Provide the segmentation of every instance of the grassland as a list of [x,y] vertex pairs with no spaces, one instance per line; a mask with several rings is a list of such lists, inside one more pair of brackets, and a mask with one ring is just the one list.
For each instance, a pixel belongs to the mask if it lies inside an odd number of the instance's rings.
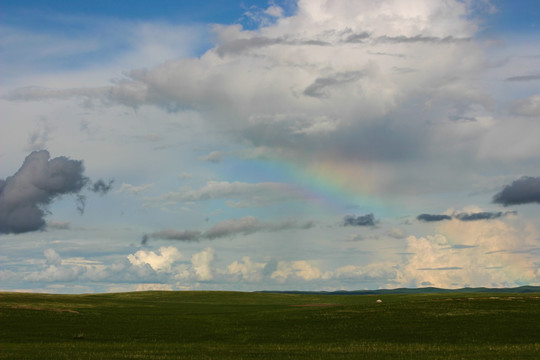
[[133,293],[87,295],[63,295],[0,293],[0,359],[311,359],[540,359],[540,294],[488,294],[484,293],[411,295],[317,295],[217,292],[139,292]]

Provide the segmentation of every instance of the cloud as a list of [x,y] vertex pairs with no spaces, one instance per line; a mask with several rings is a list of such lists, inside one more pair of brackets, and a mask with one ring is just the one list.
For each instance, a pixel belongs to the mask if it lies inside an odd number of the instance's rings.
[[212,162],[213,163],[217,163],[221,162],[223,156],[222,152],[218,151],[213,151],[207,155],[199,157],[199,160],[204,161]]
[[499,218],[505,216],[512,214],[513,215],[517,214],[517,212],[513,211],[509,211],[511,212],[488,212],[466,213],[459,213],[455,215],[455,219],[456,218],[462,221],[468,221],[487,220]]
[[252,262],[249,256],[244,256],[241,261],[235,261],[228,266],[227,269],[228,273],[238,277],[245,281],[251,282],[255,282],[263,280],[263,272],[267,264],[265,263],[260,263]]
[[193,269],[195,273],[199,280],[204,281],[213,279],[213,275],[212,271],[211,264],[214,258],[215,250],[211,248],[206,248],[198,253],[192,255],[191,260]]
[[468,37],[462,38],[457,38],[453,36],[447,36],[442,38],[433,36],[427,36],[418,34],[413,36],[382,36],[377,38],[375,42],[388,43],[421,43],[444,44],[448,44],[464,42],[468,42],[472,40],[472,39]]
[[53,129],[53,127],[44,119],[40,123],[40,128],[32,131],[29,135],[27,144],[24,150],[35,151],[45,149],[48,141],[50,140],[50,135]]
[[323,77],[315,79],[316,80],[303,91],[304,95],[318,98],[329,97],[329,92],[327,91],[333,88],[338,87],[345,84],[354,82],[358,80],[366,74],[362,71],[351,71],[349,72],[337,73],[327,77]]
[[311,264],[307,261],[301,260],[295,261],[279,261],[277,264],[277,269],[271,274],[271,278],[276,280],[280,282],[283,282],[291,278],[301,279],[306,281],[310,281],[318,279],[322,277],[323,273],[315,266]]
[[[90,180],[84,176],[83,161],[71,160],[65,157],[58,157],[51,159],[47,150],[33,152],[27,156],[21,168],[12,176],[0,181],[0,233],[20,233],[45,229],[46,223],[44,218],[47,213],[46,207],[59,197],[68,194],[77,195]],[[82,198],[78,199],[83,202]]]
[[372,213],[369,214],[356,216],[354,215],[348,215],[344,217],[343,222],[343,226],[375,226],[377,222],[377,221]]
[[386,235],[395,239],[402,239],[406,237],[406,234],[404,230],[399,228],[392,228],[386,232]]
[[451,215],[443,214],[421,214],[417,216],[417,220],[425,222],[437,222],[447,220],[457,219],[461,221],[472,221],[487,220],[496,219],[505,216],[510,215],[514,215],[518,212],[513,211],[503,212],[484,212],[456,212]]
[[453,219],[452,218],[452,217],[448,215],[442,214],[421,214],[417,216],[417,220],[427,222],[434,222]]
[[511,109],[512,113],[523,116],[527,116],[532,117],[540,116],[540,94],[536,94],[524,99],[516,100],[512,105]]
[[238,219],[226,220],[221,222],[217,224],[213,227],[204,233],[204,237],[208,239],[214,239],[218,238],[227,237],[239,234],[246,235],[254,233],[268,227],[268,225],[262,222],[256,218],[249,216]]
[[359,32],[361,33],[357,33],[349,35],[345,40],[345,42],[350,43],[363,43],[368,39],[370,38],[370,33],[366,32]]
[[351,280],[355,282],[364,281],[374,282],[379,284],[389,282],[387,281],[395,279],[396,275],[396,265],[391,263],[385,262],[387,263],[372,263],[364,266],[350,265],[346,265],[338,268],[333,271],[324,272],[323,278],[326,279]]
[[228,220],[219,223],[204,233],[203,238],[212,239],[233,236],[239,234],[246,235],[262,231],[268,231],[272,232],[289,230],[294,229],[308,229],[314,226],[313,221],[300,222],[294,219],[288,219],[273,223],[260,221],[260,220],[254,217],[249,216],[238,219]]
[[154,186],[154,184],[145,184],[137,186],[125,183],[123,183],[120,187],[117,191],[117,192],[122,193],[129,193],[137,195],[138,194]]
[[540,177],[531,177],[525,176],[512,182],[512,184],[505,186],[502,191],[494,195],[493,202],[501,204],[505,206],[533,203],[540,203]]
[[190,241],[198,241],[201,237],[202,233],[198,231],[193,231],[187,230],[183,231],[179,231],[168,229],[170,230],[165,230],[144,235],[142,243],[145,244],[149,238],[162,239],[167,240]]
[[505,81],[513,82],[532,81],[536,80],[540,80],[540,75],[536,74],[537,75],[533,75],[515,76],[506,78]]
[[62,260],[58,253],[52,249],[46,249],[44,252],[45,257],[48,265],[53,265],[57,266],[61,265],[62,261]]
[[158,197],[146,199],[148,203],[160,204],[165,203],[169,204],[173,203],[182,202],[205,201],[219,199],[228,199],[227,205],[231,207],[256,207],[269,206],[280,202],[296,200],[301,197],[294,187],[282,183],[266,182],[260,183],[228,182],[208,181],[205,186],[199,189],[181,188],[180,191],[164,194]]
[[253,49],[269,46],[276,44],[287,43],[284,39],[277,38],[259,37],[252,37],[254,38],[242,39],[237,39],[220,46],[215,51],[221,56],[229,54],[236,54],[244,52]]
[[173,290],[172,286],[168,284],[143,283],[141,284],[137,284],[135,291],[171,291]]
[[107,184],[103,179],[99,179],[92,184],[89,189],[93,192],[103,195],[107,194],[111,189],[114,182],[114,180],[109,180]]
[[140,250],[133,254],[128,255],[128,259],[130,263],[134,265],[139,266],[146,264],[150,266],[154,271],[159,272],[170,272],[173,264],[175,261],[182,259],[182,255],[177,248],[173,247],[161,247],[158,253],[151,251]]
[[490,221],[461,221],[455,218],[450,220],[437,223],[435,234],[422,237],[411,236],[407,237],[406,262],[398,266],[396,280],[401,286],[416,287],[427,281],[437,287],[456,288],[468,286],[510,287],[526,283],[538,283],[537,270],[537,256],[532,250],[539,247],[539,233],[535,227],[516,218],[508,220],[494,219]]
[[262,36],[261,37],[257,37],[237,39],[220,46],[216,50],[217,54],[222,57],[226,55],[237,55],[255,49],[276,45],[305,46],[327,46],[332,44],[324,41],[295,39],[289,40],[285,38],[270,38]]
[[238,219],[233,219],[220,222],[211,228],[204,232],[187,230],[182,231],[170,230],[166,230],[143,235],[142,243],[144,244],[151,238],[167,240],[189,241],[198,241],[203,239],[210,240],[227,237],[232,237],[238,235],[247,235],[263,231],[274,232],[295,229],[309,229],[315,225],[312,221],[301,222],[295,219],[287,219],[274,223],[268,222],[264,222],[252,216],[249,216]]
[[[473,39],[478,26],[471,2],[451,1],[424,3],[411,5],[406,0],[369,2],[333,1],[298,1],[298,11],[286,18],[280,18],[255,30],[245,30],[239,25],[214,27],[217,45],[196,57],[179,57],[155,67],[148,66],[127,72],[125,78],[109,86],[65,89],[23,88],[10,92],[7,97],[12,100],[65,99],[75,97],[108,105],[121,104],[136,108],[145,105],[154,105],[170,111],[196,110],[213,127],[237,140],[241,138],[254,145],[268,148],[270,152],[298,160],[315,159],[332,151],[336,158],[380,160],[392,170],[396,159],[410,159],[419,156],[441,160],[437,157],[454,155],[431,136],[439,131],[438,122],[449,114],[488,106],[488,97],[476,83],[485,60],[481,47]],[[421,75],[405,74],[395,69],[422,69]],[[268,7],[268,14],[279,14],[277,8]],[[399,54],[399,56],[380,56],[372,54]],[[385,178],[381,183],[392,185]]]

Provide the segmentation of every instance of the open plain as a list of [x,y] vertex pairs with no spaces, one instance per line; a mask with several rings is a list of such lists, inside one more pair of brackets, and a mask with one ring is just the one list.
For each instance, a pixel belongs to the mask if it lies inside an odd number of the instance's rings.
[[381,295],[332,295],[219,292],[191,292],[144,292],[88,295],[66,295],[11,293],[0,293],[0,359],[302,359],[538,359],[540,355],[540,293],[484,293]]

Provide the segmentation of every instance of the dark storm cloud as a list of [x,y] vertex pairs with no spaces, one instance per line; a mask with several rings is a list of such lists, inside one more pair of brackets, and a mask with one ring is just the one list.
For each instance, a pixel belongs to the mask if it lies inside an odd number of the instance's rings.
[[376,222],[374,215],[371,212],[370,214],[362,215],[358,216],[350,215],[345,216],[343,220],[343,226],[375,226]]
[[512,205],[516,205],[532,203],[540,203],[540,177],[528,177],[526,176],[512,182],[512,184],[505,186],[502,191],[494,195],[493,202],[501,204],[505,206]]
[[314,83],[310,85],[304,90],[304,94],[311,97],[322,98],[328,96],[325,90],[330,87],[338,86],[344,84],[354,82],[358,80],[366,74],[362,71],[350,71],[346,72],[342,72],[331,75],[333,76],[317,78]]
[[78,194],[89,181],[84,175],[83,161],[71,160],[63,156],[51,159],[47,150],[35,151],[28,155],[20,169],[12,176],[0,181],[0,233],[21,233],[45,229],[46,223],[44,218],[47,213],[47,206],[60,196],[67,194]]
[[452,217],[448,215],[440,214],[421,214],[417,216],[417,220],[427,222],[436,222],[446,220],[451,220]]
[[89,189],[93,192],[103,195],[107,193],[111,190],[114,180],[109,180],[107,183],[101,179],[99,179],[90,186]]

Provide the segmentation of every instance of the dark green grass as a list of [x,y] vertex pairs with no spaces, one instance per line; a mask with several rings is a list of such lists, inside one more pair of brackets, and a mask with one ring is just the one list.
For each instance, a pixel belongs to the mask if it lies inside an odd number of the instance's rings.
[[[540,294],[447,294],[362,296],[275,294],[220,292],[139,292],[132,293],[89,295],[59,295],[0,293],[0,359],[333,359],[540,359]],[[381,298],[384,303],[376,304],[376,298]]]

